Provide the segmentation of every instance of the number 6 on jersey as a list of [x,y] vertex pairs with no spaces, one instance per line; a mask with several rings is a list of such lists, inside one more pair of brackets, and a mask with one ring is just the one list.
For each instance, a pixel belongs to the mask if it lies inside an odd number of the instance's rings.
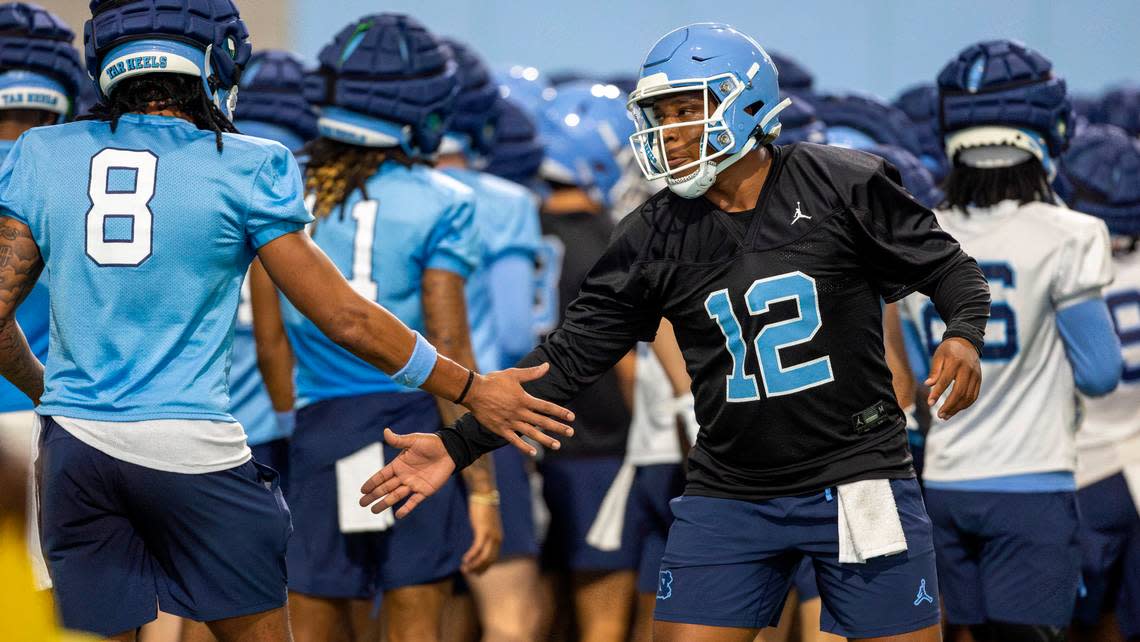
[[104,149],[92,158],[89,188],[89,195],[92,205],[86,216],[86,254],[99,266],[134,267],[142,264],[152,253],[153,214],[148,205],[154,194],[158,158],[152,152],[114,149]]
[[[753,281],[744,298],[752,316],[768,313],[771,303],[792,300],[797,303],[797,317],[765,325],[753,340],[760,368],[761,379],[767,397],[787,395],[834,381],[829,355],[785,368],[780,355],[781,349],[809,342],[822,326],[814,279],[799,271]],[[707,314],[718,323],[732,360],[732,372],[727,378],[727,402],[743,402],[761,399],[755,375],[747,374],[745,368],[747,347],[743,339],[741,326],[733,311],[727,288],[709,294],[705,304]]]

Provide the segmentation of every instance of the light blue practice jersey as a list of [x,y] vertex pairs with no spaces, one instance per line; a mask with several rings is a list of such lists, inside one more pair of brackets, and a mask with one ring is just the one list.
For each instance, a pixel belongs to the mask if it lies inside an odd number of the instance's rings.
[[[49,337],[49,310],[47,289],[45,283],[47,275],[43,275],[18,309],[16,315],[16,319],[36,357],[42,362],[46,361]],[[5,379],[0,378],[0,413],[14,412],[31,410],[34,406],[31,400]],[[0,156],[6,156],[16,141],[0,141]]]
[[106,122],[86,121],[28,131],[17,142],[0,171],[0,215],[20,219],[30,227],[46,263],[47,286],[51,294],[51,334],[41,414],[96,420],[201,419],[231,421],[228,373],[240,286],[256,250],[269,241],[303,228],[311,219],[303,203],[300,173],[290,152],[275,142],[226,133],[223,154],[217,151],[214,134],[178,118],[130,114],[122,117],[114,134]]
[[[365,185],[371,200],[364,200],[358,189],[345,203],[314,224],[313,240],[330,258],[359,294],[385,307],[409,327],[425,334],[421,289],[423,273],[428,269],[449,270],[467,278],[478,264],[480,247],[474,221],[473,194],[469,188],[433,169],[418,165],[407,167],[389,160]],[[324,399],[384,392],[411,392],[382,372],[329,340],[317,327],[283,299],[282,310],[296,362],[296,390],[298,407]]]
[[[229,376],[231,412],[237,421],[244,427],[249,445],[253,446],[292,436],[278,421],[258,366],[253,329],[252,304],[248,274],[242,286],[234,337],[232,363]],[[248,135],[275,141],[292,150],[300,148],[304,143],[298,136],[285,128],[257,121],[240,121],[235,124],[239,130]]]
[[[503,351],[503,341],[513,338],[501,336],[496,323],[495,299],[491,268],[497,261],[509,256],[522,256],[533,264],[541,243],[541,232],[536,200],[528,190],[511,182],[492,175],[468,169],[450,168],[443,171],[473,189],[475,196],[475,221],[482,243],[481,265],[469,278],[467,286],[467,304],[473,350],[480,370],[486,372],[510,366],[505,359],[510,350]],[[533,280],[510,285],[514,288],[523,288],[530,291],[524,308],[515,311],[520,317],[522,331],[529,333],[531,324],[529,319],[533,306]]]

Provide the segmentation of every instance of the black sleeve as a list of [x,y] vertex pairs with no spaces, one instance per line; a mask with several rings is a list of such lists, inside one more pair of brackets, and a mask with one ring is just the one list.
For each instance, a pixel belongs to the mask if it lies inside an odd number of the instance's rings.
[[943,334],[943,341],[952,337],[958,337],[970,341],[980,354],[983,346],[985,328],[990,312],[990,290],[983,273],[974,259],[962,253],[959,261],[941,273],[940,277],[921,288],[922,293],[930,297],[941,318],[946,320],[947,327]]
[[897,170],[885,160],[866,182],[853,190],[852,207],[861,237],[858,242],[861,256],[885,301],[894,302],[917,290],[928,295],[948,327],[942,338],[959,337],[968,340],[981,352],[985,327],[989,314],[990,297],[988,285],[977,263],[962,251],[955,239],[940,228],[932,211],[916,201],[901,185]]
[[[586,278],[577,297],[567,308],[561,326],[548,335],[545,341],[522,360],[517,367],[527,367],[549,362],[551,367],[545,377],[523,385],[529,394],[562,405],[608,371],[640,341],[652,341],[660,320],[660,307],[636,263],[646,228],[636,212],[620,223],[609,246]],[[454,425],[440,431],[440,436],[459,471],[483,454],[506,444],[505,440],[480,427],[471,414],[467,414]]]
[[889,302],[894,302],[921,288],[961,255],[960,247],[954,238],[940,228],[932,211],[915,200],[900,184],[897,170],[887,162],[881,160],[876,171],[853,187],[850,205],[856,227],[856,244],[863,266],[867,269],[881,296]]

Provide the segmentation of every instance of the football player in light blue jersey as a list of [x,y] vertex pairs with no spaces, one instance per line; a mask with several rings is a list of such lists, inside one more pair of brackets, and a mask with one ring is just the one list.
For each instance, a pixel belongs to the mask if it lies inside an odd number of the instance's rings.
[[[518,362],[537,343],[530,319],[535,298],[534,270],[541,239],[536,196],[527,189],[477,169],[494,146],[502,99],[482,60],[465,44],[447,41],[459,65],[461,88],[453,119],[441,145],[436,167],[474,190],[475,224],[482,242],[482,262],[467,282],[467,305],[476,362],[482,371],[508,366]],[[536,613],[528,602],[539,589],[536,540],[530,484],[524,458],[518,453],[504,450],[493,454],[503,528],[502,559],[481,575],[468,574],[466,581],[471,589],[485,640],[530,640],[538,638]],[[466,615],[472,615],[470,598],[462,597]],[[473,515],[485,508],[474,501],[469,508]]]
[[[286,389],[271,400],[272,390],[267,390],[258,367],[253,325],[251,280],[248,276],[243,283],[235,330],[230,378],[231,413],[244,426],[251,452],[258,461],[277,470],[281,476],[282,487],[287,489],[288,467],[288,438],[292,433],[294,420],[291,376],[284,379]],[[304,71],[301,61],[294,55],[283,51],[269,50],[253,54],[242,78],[240,107],[235,111],[235,126],[244,133],[278,142],[296,153],[309,141],[317,137],[317,115],[303,95]],[[278,333],[277,340],[285,340],[284,333]],[[272,337],[262,337],[262,342],[273,341]],[[256,259],[251,269],[260,269]]]
[[[61,617],[67,627],[132,641],[139,626],[155,618],[156,609],[207,623],[221,641],[288,639],[284,552],[292,526],[273,471],[251,460],[243,429],[231,416],[226,373],[242,278],[256,253],[280,289],[327,334],[403,384],[447,396],[479,411],[512,437],[569,415],[526,396],[519,383],[543,369],[480,376],[446,358],[387,311],[357,294],[302,230],[313,219],[304,206],[300,173],[289,151],[277,143],[235,134],[228,115],[250,50],[244,25],[230,0],[93,0],[86,35],[88,69],[98,77],[103,100],[87,121],[29,130],[16,143],[0,171],[0,374],[37,403],[41,422],[37,484],[42,541]],[[13,317],[42,273],[54,291],[47,376]]]
[[[465,282],[483,258],[475,221],[473,191],[422,161],[437,150],[459,91],[459,74],[450,50],[415,20],[395,13],[365,16],[342,30],[320,53],[320,66],[308,83],[310,101],[320,109],[320,137],[307,148],[306,186],[317,219],[310,234],[360,294],[385,306],[409,326],[424,333],[460,363],[475,367],[464,299]],[[359,640],[373,634],[377,623],[369,619],[373,596],[381,594],[382,621],[393,639],[435,640],[452,577],[461,570],[479,573],[496,558],[502,537],[497,494],[489,458],[464,480],[474,510],[469,511],[459,483],[449,482],[425,508],[424,516],[395,523],[392,514],[376,516],[357,507],[359,482],[398,450],[383,445],[382,429],[388,425],[396,433],[414,432],[456,419],[460,413],[450,400],[410,391],[330,341],[323,331],[288,304],[282,311],[296,365],[297,423],[290,450],[291,485],[288,495],[297,533],[289,547],[290,583],[298,640],[328,640],[336,633],[335,614],[353,614],[352,629]],[[255,323],[260,338],[266,311],[273,318],[272,300],[255,299]],[[266,372],[269,382],[280,376]]]
[[[0,65],[4,71],[0,75],[0,157],[6,156],[18,137],[32,127],[55,124],[73,117],[80,83],[88,82],[77,52],[71,44],[75,34],[53,14],[35,5],[26,3],[7,3],[0,7]],[[10,383],[0,378],[0,447],[21,459],[29,456],[34,412],[31,399]],[[46,284],[38,282],[15,316],[37,359],[45,361],[48,347],[49,304]]]

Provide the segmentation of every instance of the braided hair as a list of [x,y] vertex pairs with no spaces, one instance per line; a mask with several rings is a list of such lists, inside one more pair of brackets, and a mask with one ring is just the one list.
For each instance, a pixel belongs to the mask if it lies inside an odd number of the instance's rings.
[[939,207],[945,209],[956,207],[965,211],[966,206],[989,207],[1008,199],[1016,199],[1023,205],[1035,201],[1053,204],[1057,199],[1046,173],[1040,161],[1035,158],[1030,158],[1009,168],[990,168],[984,169],[967,166],[956,160],[952,169],[942,185],[945,197]]
[[416,163],[398,147],[377,148],[355,145],[322,137],[314,140],[302,150],[301,155],[308,156],[305,171],[305,196],[314,195],[316,199],[312,214],[319,219],[326,217],[339,205],[342,219],[348,198],[356,191],[360,191],[364,199],[369,199],[366,183],[375,174],[384,162],[390,160],[408,168]]
[[127,79],[115,87],[110,98],[104,98],[80,119],[109,121],[113,133],[116,129],[121,116],[128,113],[145,113],[160,110],[172,110],[186,114],[199,129],[215,131],[217,148],[220,153],[223,149],[223,133],[239,133],[234,125],[208,97],[203,90],[200,78],[188,75],[165,73],[161,74],[149,74]]

